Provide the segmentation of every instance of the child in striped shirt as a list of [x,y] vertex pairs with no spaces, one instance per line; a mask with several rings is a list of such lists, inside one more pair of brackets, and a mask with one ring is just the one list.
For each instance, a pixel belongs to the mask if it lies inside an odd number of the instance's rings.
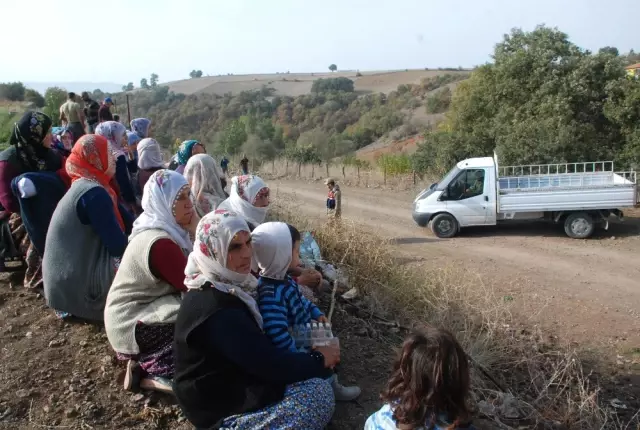
[[[289,330],[295,326],[305,325],[313,321],[328,322],[325,316],[318,307],[301,294],[297,284],[287,273],[290,267],[296,267],[300,264],[299,260],[300,232],[294,227],[282,222],[270,222],[259,225],[252,233],[254,258],[260,269],[260,275],[258,285],[258,306],[263,319],[263,328],[266,334],[277,347],[294,351],[298,351],[295,341]],[[339,384],[337,376],[334,374],[331,381],[335,396],[337,401],[351,401],[358,397],[361,391],[359,387],[345,387]]]

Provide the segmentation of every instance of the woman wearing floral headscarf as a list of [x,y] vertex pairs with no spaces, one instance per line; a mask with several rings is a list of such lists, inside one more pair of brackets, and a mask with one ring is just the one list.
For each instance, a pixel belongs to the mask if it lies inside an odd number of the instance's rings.
[[219,208],[233,211],[243,216],[252,230],[265,221],[268,209],[270,194],[269,186],[259,177],[254,175],[245,175],[232,177],[230,191],[230,197],[220,204]]
[[334,400],[329,383],[321,379],[332,375],[330,369],[339,362],[339,346],[320,347],[310,353],[281,350],[274,346],[262,330],[263,321],[256,303],[250,293],[255,286],[255,279],[250,274],[252,250],[249,228],[245,220],[237,214],[218,209],[202,218],[196,230],[196,239],[185,270],[185,284],[189,290],[184,294],[175,326],[175,363],[174,392],[183,411],[192,424],[199,428],[278,428],[320,430],[328,424],[334,410]]
[[130,122],[132,132],[136,133],[140,139],[142,139],[150,137],[150,125],[151,121],[146,118],[135,118]]
[[47,304],[61,315],[70,314],[80,318],[101,321],[107,293],[115,275],[116,267],[127,245],[127,232],[131,229],[132,217],[118,202],[117,194],[110,184],[115,168],[113,152],[106,138],[96,135],[85,135],[79,139],[66,163],[66,169],[72,180],[71,187],[58,204],[53,215],[46,239],[46,248],[43,260],[44,291]]
[[[37,225],[30,223],[28,213],[23,213],[22,200],[36,195],[37,188],[33,181],[38,182],[35,177],[25,178],[21,175],[49,173],[40,177],[46,182],[42,187],[52,184],[57,190],[49,196],[43,191],[38,200],[45,199],[54,206],[64,192],[65,186],[53,172],[59,172],[63,167],[63,158],[51,148],[52,139],[51,130],[52,120],[41,112],[27,111],[15,125],[10,138],[10,146],[0,153],[0,175],[1,235],[2,257],[0,263],[3,271],[20,272],[26,268],[23,285],[28,288],[41,287],[41,252],[34,245],[31,236],[44,239],[48,223]],[[39,211],[28,211],[32,214],[50,213],[38,207]],[[43,241],[36,240],[42,249]],[[18,182],[25,186],[18,190]],[[14,194],[13,183],[18,194]]]
[[127,144],[126,128],[121,123],[113,121],[107,121],[99,124],[96,128],[95,133],[104,137],[108,140],[115,158],[115,178],[122,198],[127,205],[128,209],[135,213],[137,212],[137,205],[136,196],[127,165],[127,158],[123,149]]
[[192,194],[197,212],[200,217],[216,209],[226,198],[221,182],[222,172],[219,171],[218,164],[214,158],[206,154],[198,154],[191,157],[188,162],[184,171],[184,175],[191,186]]
[[199,154],[206,153],[204,146],[197,140],[187,140],[182,143],[178,151],[174,156],[169,166],[169,169],[174,170],[183,175],[187,162],[193,155]]
[[69,156],[74,143],[74,138],[70,130],[66,127],[52,127],[52,143],[51,147],[58,152],[61,156],[65,157]]
[[128,245],[108,295],[104,314],[106,331],[110,344],[121,360],[128,360],[125,389],[136,388],[140,376],[139,387],[171,393],[171,379],[173,375],[173,341],[174,325],[180,305],[180,293],[187,291],[184,282],[184,272],[187,262],[187,257],[192,248],[190,233],[194,234],[198,219],[191,202],[189,185],[183,175],[167,170],[159,170],[153,174],[145,186],[142,203],[143,212],[134,224]]

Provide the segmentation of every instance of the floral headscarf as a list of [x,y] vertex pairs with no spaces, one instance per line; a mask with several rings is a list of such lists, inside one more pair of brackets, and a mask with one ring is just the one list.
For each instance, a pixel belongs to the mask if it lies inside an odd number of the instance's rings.
[[15,125],[10,140],[10,145],[15,145],[17,153],[22,164],[30,171],[53,170],[57,170],[56,166],[48,166],[48,161],[49,149],[42,144],[52,125],[52,120],[44,113],[32,111],[27,111]]
[[130,242],[137,234],[150,229],[159,229],[165,231],[183,250],[185,254],[191,251],[193,246],[188,232],[175,221],[175,204],[178,197],[189,186],[184,176],[169,170],[162,169],[155,172],[151,175],[144,187],[142,201],[143,213],[134,221],[132,232],[129,238]]
[[[52,127],[53,138],[52,147],[53,147],[65,153],[66,154],[70,153],[73,146],[73,135],[70,130],[66,127]],[[67,136],[71,139],[71,144],[67,146],[64,142],[64,137]]]
[[195,206],[199,216],[203,216],[208,213],[216,209],[226,198],[221,183],[220,179],[223,175],[219,170],[218,164],[214,158],[206,154],[198,154],[191,157],[187,163],[184,171],[184,175],[190,184]]
[[200,144],[198,140],[187,140],[182,143],[176,155],[178,163],[181,165],[186,165],[189,159],[192,155],[193,150],[194,146]]
[[135,133],[142,139],[149,137],[148,134],[151,121],[146,118],[137,118],[132,120],[130,124],[131,126],[131,130]]
[[202,218],[197,227],[194,248],[189,256],[187,265],[185,269],[185,286],[190,289],[201,289],[205,283],[211,282],[213,287],[225,293],[234,295],[244,302],[261,328],[263,323],[257,304],[250,294],[257,287],[257,280],[250,274],[242,274],[229,270],[226,266],[229,246],[236,234],[242,231],[249,232],[249,228],[245,220],[235,213],[223,210],[215,210]]
[[231,181],[230,193],[230,197],[222,203],[219,207],[233,211],[242,215],[253,228],[262,223],[267,216],[268,207],[258,207],[254,206],[255,202],[262,194],[269,193],[269,189],[266,183],[260,177],[253,175],[234,176]]
[[138,160],[138,167],[143,170],[145,170],[164,167],[164,162],[159,144],[154,138],[145,138],[140,141],[137,146]]
[[95,134],[100,135],[106,138],[111,146],[111,150],[116,158],[124,154],[122,147],[122,140],[126,133],[126,128],[121,123],[114,121],[108,121],[98,124],[95,130]]
[[66,170],[73,182],[79,179],[85,179],[99,184],[107,191],[111,198],[113,205],[115,215],[123,231],[125,230],[124,223],[118,208],[118,203],[117,194],[110,184],[111,179],[115,172],[115,160],[107,139],[102,136],[96,135],[84,135],[75,144],[66,162]]

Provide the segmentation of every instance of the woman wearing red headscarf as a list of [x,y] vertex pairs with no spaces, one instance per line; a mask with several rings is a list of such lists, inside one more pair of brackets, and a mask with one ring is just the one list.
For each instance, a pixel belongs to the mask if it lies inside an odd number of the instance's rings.
[[72,181],[71,187],[59,203],[55,211],[47,234],[43,267],[44,286],[47,303],[62,316],[70,315],[91,320],[102,320],[105,301],[110,286],[114,278],[117,265],[127,245],[127,236],[131,229],[132,219],[130,214],[118,204],[117,194],[110,184],[115,171],[115,160],[106,138],[96,135],[84,135],[74,146],[66,164],[66,169]]

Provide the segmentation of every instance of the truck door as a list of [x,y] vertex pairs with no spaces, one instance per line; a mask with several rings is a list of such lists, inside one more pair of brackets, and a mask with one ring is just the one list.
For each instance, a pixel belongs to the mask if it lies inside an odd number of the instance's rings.
[[446,207],[448,212],[455,216],[461,226],[487,225],[488,211],[494,213],[492,223],[489,218],[489,224],[495,224],[495,219],[494,198],[491,198],[491,194],[496,194],[490,192],[491,186],[491,181],[489,169],[479,168],[470,168],[461,171],[459,175],[452,181],[447,188],[446,201]]

